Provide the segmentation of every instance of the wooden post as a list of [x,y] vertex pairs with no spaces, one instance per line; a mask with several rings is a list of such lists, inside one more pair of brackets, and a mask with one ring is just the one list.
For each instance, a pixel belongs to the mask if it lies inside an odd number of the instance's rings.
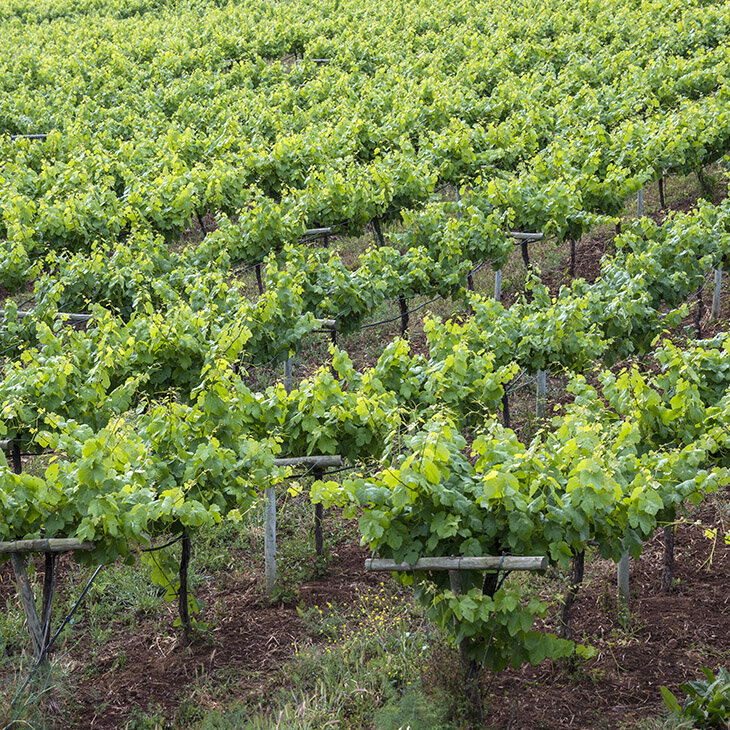
[[643,188],[638,191],[637,198],[637,214],[640,219],[644,216],[644,192]]
[[[276,583],[277,567],[276,563],[277,547],[276,518],[276,495],[274,486],[266,486],[264,497],[264,520],[265,524],[264,541],[264,561],[266,594],[271,600]],[[274,459],[274,465],[278,467],[291,466],[306,466],[312,468],[313,472],[321,474],[324,469],[330,467],[338,467],[342,465],[342,457],[338,455],[314,455],[310,456]],[[317,542],[316,532],[317,528],[317,507],[322,505],[315,505],[315,542]],[[320,536],[321,530],[322,512],[320,511],[319,516]]]
[[697,298],[697,307],[695,315],[695,321],[696,337],[701,340],[702,336],[702,321],[705,309],[702,293],[703,289],[699,287],[696,294]]
[[[323,522],[323,506],[321,502],[314,505],[314,525],[315,551],[318,558],[319,559],[324,557],[322,524]],[[313,470],[313,476],[315,480],[321,479],[323,472],[322,467],[315,467]]]
[[41,618],[41,630],[42,646],[44,650],[48,644],[50,639],[52,608],[55,591],[55,577],[56,557],[56,553],[45,552],[45,564],[42,607]]
[[674,548],[675,528],[674,524],[664,526],[664,553],[662,579],[662,590],[666,592],[671,590],[673,583],[674,559]]
[[495,271],[494,290],[494,297],[495,301],[499,302],[501,301],[502,285],[502,269],[500,269]]
[[292,389],[292,378],[293,372],[292,361],[292,357],[290,357],[285,361],[284,368],[285,373],[284,376],[284,386],[287,394],[291,393]]
[[664,176],[662,175],[659,177],[658,184],[660,203],[660,206],[663,211],[666,207],[665,196],[664,180]]
[[570,639],[572,632],[572,607],[584,577],[585,555],[585,551],[582,550],[574,554],[572,561],[572,566],[570,580],[566,597],[564,601],[561,618],[562,629],[561,633],[563,638]]
[[375,217],[372,221],[378,244],[381,247],[385,245],[385,241],[383,233],[381,227],[379,218]]
[[547,400],[546,391],[546,370],[537,370],[537,377],[536,400],[536,416],[540,418],[544,417],[546,412],[546,404]]
[[618,564],[617,575],[618,596],[619,606],[628,609],[629,605],[629,573],[630,571],[629,556],[628,552],[624,552]]
[[261,267],[261,263],[257,263],[255,266],[255,271],[259,294],[262,295],[264,291],[262,276]]
[[13,469],[14,473],[18,474],[22,474],[22,465],[21,456],[20,445],[17,441],[12,443],[12,455]]
[[32,589],[27,574],[25,560],[19,553],[13,552],[10,554],[11,562],[15,575],[18,594],[25,614],[28,627],[32,642],[34,655],[37,661],[39,659],[43,650],[43,634],[37,613]]
[[522,258],[525,266],[527,270],[531,270],[530,258],[529,260],[528,241],[524,239],[520,242]]
[[276,582],[276,498],[274,486],[267,486],[265,490],[265,523],[264,546],[265,568],[265,576],[266,592],[269,599],[273,597],[273,592]]
[[[460,570],[449,570],[448,572],[450,584],[450,587],[455,596],[459,597],[462,592],[462,578]],[[470,659],[467,652],[466,642],[461,642],[459,645],[459,652],[462,665],[465,670],[468,670],[470,666]]]
[[179,580],[178,603],[180,617],[184,634],[186,638],[190,638],[192,634],[192,630],[189,612],[188,597],[188,570],[190,559],[190,538],[186,529],[183,528],[181,544],[182,548],[179,572]]
[[575,277],[576,250],[576,242],[575,238],[571,236],[570,239],[570,257],[569,274],[571,278]]
[[507,392],[505,388],[502,398],[503,424],[506,428],[511,428],[511,421],[509,405],[509,397]]
[[407,332],[409,321],[409,317],[408,306],[406,298],[401,294],[399,297],[399,303],[401,322],[401,337],[405,337]]
[[722,278],[723,269],[721,263],[714,271],[714,284],[712,305],[711,312],[711,317],[713,320],[719,318],[720,314],[721,300]]

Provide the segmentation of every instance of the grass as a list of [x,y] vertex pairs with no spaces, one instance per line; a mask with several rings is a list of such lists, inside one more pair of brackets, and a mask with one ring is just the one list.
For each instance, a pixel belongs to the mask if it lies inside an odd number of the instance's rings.
[[194,726],[200,730],[212,728],[322,728],[329,727],[389,729],[407,725],[410,720],[413,728],[455,728],[448,720],[449,703],[443,701],[443,695],[426,686],[422,668],[430,661],[432,647],[437,639],[408,594],[383,583],[377,591],[359,594],[350,606],[329,605],[299,609],[311,639],[280,672],[286,680],[273,697],[258,703],[237,703],[225,710],[206,713]]

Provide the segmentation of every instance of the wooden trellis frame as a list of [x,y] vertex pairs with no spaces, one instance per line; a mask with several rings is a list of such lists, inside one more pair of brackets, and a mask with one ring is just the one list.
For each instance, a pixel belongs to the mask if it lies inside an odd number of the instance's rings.
[[[48,539],[34,539],[0,542],[0,555],[9,554],[15,577],[17,590],[25,615],[36,661],[41,660],[50,639],[51,620],[52,608],[55,590],[55,564],[58,553],[78,550],[85,551],[93,550],[96,544],[89,542],[83,542],[75,538],[52,538]],[[43,596],[41,616],[37,613],[33,591],[28,577],[25,556],[29,553],[45,553],[45,569],[43,587]]]

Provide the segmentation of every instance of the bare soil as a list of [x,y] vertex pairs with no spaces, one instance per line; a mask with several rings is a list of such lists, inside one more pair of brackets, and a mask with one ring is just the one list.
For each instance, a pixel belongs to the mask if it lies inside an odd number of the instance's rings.
[[[730,550],[721,540],[716,544],[703,535],[704,525],[722,527],[728,516],[726,493],[694,512],[688,522],[678,526],[676,536],[676,589],[664,594],[660,586],[663,547],[660,532],[646,547],[640,559],[631,561],[631,614],[623,623],[616,599],[614,564],[588,555],[585,580],[573,609],[573,637],[596,648],[596,657],[574,666],[549,661],[492,676],[486,672],[480,677],[486,716],[468,727],[556,730],[564,728],[620,728],[661,712],[660,685],[666,685],[677,694],[679,684],[699,676],[701,666],[728,666],[730,657]],[[152,618],[143,619],[135,632],[122,628],[91,655],[92,647],[86,635],[63,658],[69,668],[67,698],[60,710],[60,727],[102,730],[124,727],[135,712],[146,711],[167,719],[175,728],[181,702],[193,700],[208,709],[237,700],[265,706],[273,689],[286,685],[286,663],[300,647],[314,642],[294,605],[269,605],[260,594],[261,576],[253,575],[232,580],[209,581],[198,593],[207,606],[203,619],[211,623],[208,631],[188,645],[172,630],[173,608],[167,618],[167,630]],[[383,577],[364,572],[365,549],[349,540],[334,550],[332,566],[326,574],[300,587],[300,606],[349,605],[364,591],[376,591]],[[550,574],[535,584],[535,590],[555,603],[544,628],[557,632],[557,616],[564,577]],[[0,570],[0,599],[12,596],[12,582],[7,563]],[[424,670],[425,680],[443,671],[434,658]],[[439,677],[440,683],[454,683],[457,677]],[[83,632],[83,622],[73,630]]]

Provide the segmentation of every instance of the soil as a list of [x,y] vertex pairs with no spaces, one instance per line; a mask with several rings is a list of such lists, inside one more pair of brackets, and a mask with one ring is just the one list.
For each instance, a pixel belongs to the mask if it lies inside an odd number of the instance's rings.
[[[728,493],[701,508],[676,529],[676,589],[664,594],[660,586],[663,551],[661,531],[646,546],[640,559],[631,561],[631,616],[627,626],[621,623],[616,600],[615,565],[594,556],[587,559],[585,580],[573,609],[573,637],[596,648],[596,656],[574,667],[549,661],[492,676],[486,672],[480,677],[486,716],[470,727],[554,730],[565,728],[614,728],[662,712],[659,687],[664,684],[681,697],[679,683],[700,677],[700,666],[727,666],[730,655],[730,549],[720,540],[717,545],[703,535],[703,525],[722,525]],[[215,685],[225,681],[225,705],[237,698],[262,703],[273,688],[286,684],[285,664],[301,646],[313,642],[295,606],[266,604],[260,593],[260,575],[207,585],[197,592],[209,608],[203,618],[211,623],[208,632],[189,645],[150,620],[142,620],[135,632],[119,630],[91,658],[88,638],[79,642],[66,657],[73,706],[65,709],[62,727],[102,730],[124,727],[135,712],[153,710],[158,717],[175,718],[181,702],[195,695],[206,678]],[[382,576],[364,572],[365,549],[351,541],[336,547],[328,573],[300,587],[300,606],[352,603],[360,592],[378,589]],[[565,587],[561,576],[547,576],[535,589],[547,598],[561,596]],[[7,564],[0,569],[0,591],[4,600],[10,593],[11,581]],[[557,632],[558,602],[544,628]],[[173,612],[171,608],[167,628],[172,626]]]
[[[677,528],[675,552],[676,588],[668,593],[662,592],[660,583],[663,549],[660,533],[648,544],[639,560],[631,560],[631,619],[626,629],[620,623],[616,597],[616,571],[613,565],[597,558],[586,568],[587,582],[573,607],[573,636],[595,647],[597,655],[572,672],[566,665],[547,661],[538,666],[506,671],[486,684],[489,710],[489,728],[517,727],[527,730],[574,728],[620,728],[625,723],[661,713],[663,707],[659,687],[665,685],[681,699],[684,695],[679,689],[680,683],[701,678],[700,667],[707,665],[714,671],[720,666],[727,666],[730,655],[730,548],[718,543],[711,561],[713,542],[704,537],[702,527],[683,525]],[[705,509],[699,516],[706,519],[710,516]]]

